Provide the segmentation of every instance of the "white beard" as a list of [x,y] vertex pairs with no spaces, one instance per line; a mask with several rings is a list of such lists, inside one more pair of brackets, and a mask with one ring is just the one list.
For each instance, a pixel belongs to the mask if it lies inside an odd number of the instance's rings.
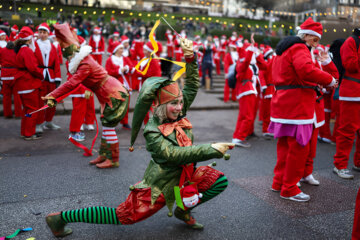
[[95,42],[99,42],[101,38],[101,35],[93,35],[93,38]]

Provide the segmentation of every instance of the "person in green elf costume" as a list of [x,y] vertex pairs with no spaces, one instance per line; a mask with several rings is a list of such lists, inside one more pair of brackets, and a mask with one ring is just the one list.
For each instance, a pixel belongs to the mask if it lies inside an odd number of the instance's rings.
[[49,214],[46,218],[46,222],[55,236],[62,237],[72,233],[71,229],[65,226],[71,222],[81,222],[101,224],[115,224],[124,225],[133,224],[150,217],[166,205],[169,210],[168,216],[173,216],[173,206],[176,200],[177,207],[174,212],[175,217],[183,221],[193,229],[202,229],[203,225],[197,222],[191,214],[191,210],[197,205],[202,204],[220,194],[228,186],[228,181],[223,173],[209,166],[194,167],[196,163],[216,158],[222,158],[228,149],[232,149],[235,145],[231,143],[221,143],[192,145],[193,140],[192,125],[186,117],[186,113],[196,96],[199,86],[199,79],[197,63],[193,52],[192,41],[181,39],[181,44],[186,60],[186,81],[183,91],[180,90],[178,84],[170,79],[161,77],[151,77],[144,82],[135,106],[132,124],[131,151],[145,116],[153,102],[156,106],[153,116],[146,125],[144,131],[144,136],[146,140],[146,148],[150,153],[152,157],[144,175],[143,180],[130,187],[131,192],[125,201],[116,208],[102,207],[92,207]]

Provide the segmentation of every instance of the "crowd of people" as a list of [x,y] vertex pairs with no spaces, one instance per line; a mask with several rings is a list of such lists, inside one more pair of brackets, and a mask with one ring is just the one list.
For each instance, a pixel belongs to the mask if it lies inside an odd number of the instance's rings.
[[[321,183],[313,177],[313,165],[318,141],[336,145],[336,153],[334,157],[334,173],[345,180],[355,178],[348,168],[350,153],[356,137],[356,145],[353,170],[360,171],[360,84],[358,53],[360,31],[355,29],[353,35],[343,42],[325,46],[319,44],[322,34],[322,25],[309,18],[301,25],[297,35],[284,38],[274,50],[269,45],[256,43],[252,35],[248,41],[235,31],[229,39],[225,36],[207,36],[204,42],[198,34],[189,42],[185,29],[178,34],[167,29],[165,36],[167,40],[165,46],[156,40],[158,50],[153,57],[162,57],[172,61],[187,61],[185,81],[179,89],[159,82],[172,77],[175,67],[165,61],[150,57],[155,50],[154,45],[146,36],[147,29],[140,27],[132,39],[116,31],[105,39],[99,26],[92,28],[89,40],[80,36],[77,28],[64,24],[55,25],[51,28],[45,23],[40,24],[34,33],[30,27],[25,26],[20,31],[16,25],[12,26],[10,36],[0,30],[0,58],[4,117],[9,118],[13,117],[11,105],[13,96],[16,117],[21,117],[21,137],[26,140],[40,139],[44,129],[60,129],[53,121],[56,110],[55,106],[61,96],[69,94],[73,102],[73,109],[70,125],[70,138],[79,142],[85,139],[83,129],[94,130],[95,111],[94,106],[94,93],[99,100],[101,108],[102,137],[99,156],[89,163],[101,168],[118,167],[119,155],[119,142],[114,128],[120,122],[124,129],[132,129],[132,145],[143,122],[146,127],[144,132],[149,148],[157,159],[161,150],[159,146],[154,146],[156,128],[162,126],[160,135],[167,136],[164,121],[154,122],[159,117],[165,115],[166,123],[181,122],[181,128],[190,129],[191,124],[180,117],[184,104],[185,112],[193,100],[196,83],[190,84],[197,79],[202,87],[212,87],[212,73],[220,75],[223,68],[225,74],[224,101],[239,101],[239,113],[231,143],[239,147],[251,147],[247,139],[254,135],[254,124],[257,114],[262,122],[263,137],[267,139],[277,138],[277,161],[274,171],[272,190],[280,193],[281,198],[299,202],[309,201],[311,197],[300,190],[302,182],[317,186]],[[149,208],[144,216],[129,223],[124,223],[121,216],[129,214],[122,203],[116,210],[110,209],[117,224],[131,224],[148,217],[173,199],[166,191],[164,199],[156,198],[156,210]],[[55,235],[60,236],[69,234],[63,227],[71,221],[74,211],[50,216],[47,220]],[[204,160],[214,157],[221,157],[232,145],[222,144],[207,146]],[[133,129],[129,126],[128,111],[131,91],[140,91],[132,122]],[[202,227],[185,211],[177,210],[178,217],[195,228]],[[227,184],[222,173],[216,173],[211,185],[203,188],[204,193],[217,184],[219,179]],[[63,85],[60,67],[66,57],[67,80]],[[186,136],[175,140],[182,148],[192,144]],[[141,182],[139,189],[156,186],[157,182]],[[185,165],[196,161],[182,161],[180,157],[177,165]],[[43,111],[32,113],[46,104],[51,107]],[[152,197],[150,192],[137,193],[129,196],[129,200],[139,194],[147,194]],[[335,119],[334,129],[329,128],[331,119]],[[169,105],[169,109],[161,110],[161,104]],[[154,101],[156,106],[154,111],[151,106]],[[107,61],[103,61],[104,55],[108,55]],[[173,125],[171,132],[178,128]],[[140,206],[132,206],[135,210]]]

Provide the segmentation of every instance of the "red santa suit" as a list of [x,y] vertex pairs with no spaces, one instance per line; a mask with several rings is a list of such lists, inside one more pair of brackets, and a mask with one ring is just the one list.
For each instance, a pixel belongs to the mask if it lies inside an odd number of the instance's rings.
[[13,42],[17,39],[18,34],[19,30],[17,25],[13,25],[11,28],[11,31],[9,40]]
[[[118,57],[114,55],[112,55],[107,59],[106,63],[105,68],[109,75],[110,75],[116,78],[123,84],[125,88],[131,90],[130,83],[131,69],[132,71],[133,67],[131,60],[129,58],[121,56],[122,57]],[[128,124],[128,114],[129,108],[125,116],[121,121],[122,124]],[[115,46],[114,53],[115,51],[116,53],[117,49]],[[123,69],[125,69],[125,72],[123,72]],[[130,102],[130,97],[129,99],[129,104]],[[120,43],[119,46],[121,45]]]
[[[69,131],[73,133],[80,132],[81,128],[82,125],[85,124],[90,125],[94,124],[95,118],[95,114],[94,97],[92,94],[89,99],[85,99],[85,91],[92,91],[81,84],[76,88],[78,89],[68,96],[72,98],[72,104],[73,108],[72,110],[70,123],[69,127]],[[67,79],[69,79],[73,76],[68,71],[67,74]],[[68,70],[68,68],[68,61],[66,61],[66,66]]]
[[255,56],[253,57],[255,49],[251,48],[248,52],[247,50],[244,62],[238,61],[236,67],[237,77],[236,75],[237,82],[236,86],[237,98],[239,101],[239,113],[237,122],[233,137],[234,141],[239,140],[244,141],[247,136],[253,133],[253,124],[255,120],[256,115],[254,110],[256,107],[257,96],[258,92],[257,93],[256,87],[258,75],[258,69],[250,68],[250,64],[254,65]]
[[174,35],[171,34],[171,31],[167,31],[165,34],[165,36],[167,40],[166,47],[167,45],[167,57],[172,59],[174,56]]
[[[340,123],[337,131],[338,135],[336,139],[336,153],[334,157],[334,164],[337,169],[347,169],[349,158],[353,145],[354,140],[356,135],[356,148],[354,156],[354,164],[356,167],[360,167],[360,140],[359,136],[360,126],[360,68],[358,50],[355,41],[352,37],[349,37],[341,47],[340,52],[342,61],[345,71],[339,91],[340,109]],[[357,36],[360,36],[360,31],[356,28],[353,33]]]
[[[278,46],[276,51],[277,55],[273,61],[272,74],[274,83],[277,90],[273,96],[271,104],[271,123],[269,128],[274,127],[271,131],[274,132],[275,137],[279,138],[277,146],[277,161],[274,171],[275,175],[273,179],[272,189],[280,192],[281,197],[288,198],[298,195],[301,191],[296,185],[303,176],[306,162],[309,152],[309,143],[312,131],[312,126],[315,121],[315,105],[316,93],[313,89],[319,84],[325,86],[336,83],[332,76],[316,67],[312,60],[310,52],[306,44],[297,37],[286,37]],[[309,18],[300,27],[302,32],[307,31],[321,38],[322,30],[322,25]],[[284,127],[293,129],[285,132]],[[309,200],[304,198],[305,201]]]
[[174,46],[175,60],[181,62],[182,60],[183,55],[182,48],[180,46],[180,41],[179,37],[176,36],[174,42]]
[[98,35],[93,34],[90,38],[89,43],[89,44],[92,48],[92,51],[91,56],[100,64],[98,65],[102,65],[102,56],[104,53],[105,49],[105,45],[104,38],[100,35],[100,28],[96,27],[93,31],[99,33]]
[[221,66],[220,59],[220,47],[221,49],[219,38],[216,36],[214,36],[214,42],[216,51],[213,54],[213,59],[216,69],[217,76],[218,75],[220,75],[220,64]]
[[[36,58],[32,49],[26,45],[22,45],[19,50],[18,48],[14,49],[17,51],[16,60],[17,71],[15,77],[15,88],[20,96],[24,114],[27,114],[38,109],[40,105],[39,100],[39,90],[42,85],[43,73],[42,69],[38,68],[38,62]],[[37,112],[30,117],[23,116],[21,123],[21,135],[26,137],[30,137],[34,135],[36,127]],[[19,39],[27,40],[32,38],[33,31],[28,27],[23,27],[19,33]]]
[[[312,174],[313,170],[313,161],[316,156],[317,140],[318,135],[320,129],[324,126],[325,122],[324,99],[324,95],[322,91],[317,94],[315,109],[315,116],[316,118],[314,122],[314,127],[312,135],[310,141],[310,147],[309,154],[306,161],[305,166],[303,177],[304,178]],[[339,79],[339,74],[335,65],[330,58],[326,62],[320,63],[315,58],[313,60],[316,66],[320,69],[332,75],[335,79]]]
[[195,41],[193,42],[194,52],[196,53],[197,57],[198,64],[199,70],[199,77],[202,77],[202,64],[201,64],[203,59],[203,55],[204,55],[202,51],[199,51],[200,48],[205,48],[204,44],[201,41],[200,36],[196,35],[198,36],[195,36]]
[[225,57],[227,48],[228,42],[226,38],[226,35],[222,35],[221,37],[220,44],[220,50],[219,48],[220,55],[220,59],[223,63]]
[[[58,54],[57,50],[53,44],[48,39],[44,41],[38,39],[35,43],[36,48],[35,53],[40,68],[43,69],[42,87],[40,89],[40,103],[41,101],[41,97],[43,97],[54,90],[58,84],[59,86],[61,82],[61,73]],[[37,124],[41,124],[45,121],[47,122],[51,122],[55,114],[56,108],[55,107],[51,108],[47,108],[46,110],[39,112],[38,117]]]
[[[228,102],[229,100],[230,92],[230,88],[228,84],[228,80],[227,76],[229,68],[231,65],[236,64],[236,63],[239,59],[239,53],[236,51],[230,51],[225,55],[224,62],[225,83],[224,88],[224,102]],[[231,99],[232,101],[236,101],[236,92],[235,88],[233,89],[231,89]],[[234,45],[232,46],[236,48],[236,46]]]
[[18,93],[15,90],[14,86],[15,82],[16,66],[16,54],[13,48],[3,47],[5,48],[0,48],[0,55],[1,77],[2,84],[3,104],[3,112],[4,116],[9,118],[13,116],[12,107],[12,96],[14,96],[14,109],[15,117],[22,117],[22,113],[20,97]]
[[108,44],[107,53],[109,56],[112,55],[113,50],[115,46],[119,44],[121,42],[118,38],[118,40],[115,40],[115,37],[119,38],[120,36],[121,35],[117,32],[114,32],[114,33],[111,38],[109,38]]
[[[144,57],[143,48],[144,42],[139,38],[133,40],[130,51],[129,50],[130,55],[129,57],[131,60],[133,64],[133,66],[136,66],[139,61]],[[135,90],[139,90],[140,88],[140,80],[136,71],[132,74],[131,81],[132,79],[132,89]]]
[[[260,71],[262,74],[262,76],[265,81],[265,86],[267,87],[262,86],[261,112],[262,116],[262,132],[264,133],[268,133],[268,127],[270,123],[270,117],[271,101],[274,91],[275,93],[275,88],[272,79],[272,63],[273,59],[271,55],[274,51],[270,48],[269,48],[264,51],[264,55],[263,55],[266,60],[266,61],[259,60],[259,64],[266,68],[262,68],[265,70]],[[259,58],[259,59],[263,59],[264,58]]]

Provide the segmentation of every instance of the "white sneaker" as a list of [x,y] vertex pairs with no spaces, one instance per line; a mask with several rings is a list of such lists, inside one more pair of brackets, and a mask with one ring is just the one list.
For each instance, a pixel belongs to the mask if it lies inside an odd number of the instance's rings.
[[318,186],[320,185],[320,182],[314,178],[315,177],[311,174],[306,177],[301,179],[300,181],[303,182],[307,183],[311,185]]
[[249,143],[245,140],[236,139],[232,139],[232,144],[233,142],[236,146],[248,148],[251,147],[251,144]]
[[263,137],[267,140],[270,140],[274,138],[274,134],[270,133],[266,132],[268,133],[263,133]]
[[44,127],[45,129],[49,129],[56,130],[61,128],[61,127],[57,125],[52,122],[45,122]]
[[337,174],[340,178],[347,179],[352,179],[354,178],[354,174],[353,176],[348,169],[338,169],[335,167],[334,166],[333,172]]
[[37,126],[36,124],[36,133],[43,133],[43,125],[42,124],[38,124]]
[[87,130],[92,131],[96,130],[95,129],[93,124],[88,124],[90,125],[85,125]]
[[285,197],[280,195],[281,198],[294,201],[299,202],[306,202],[310,200],[310,196],[302,192],[300,192],[300,193],[294,196],[289,197]]

